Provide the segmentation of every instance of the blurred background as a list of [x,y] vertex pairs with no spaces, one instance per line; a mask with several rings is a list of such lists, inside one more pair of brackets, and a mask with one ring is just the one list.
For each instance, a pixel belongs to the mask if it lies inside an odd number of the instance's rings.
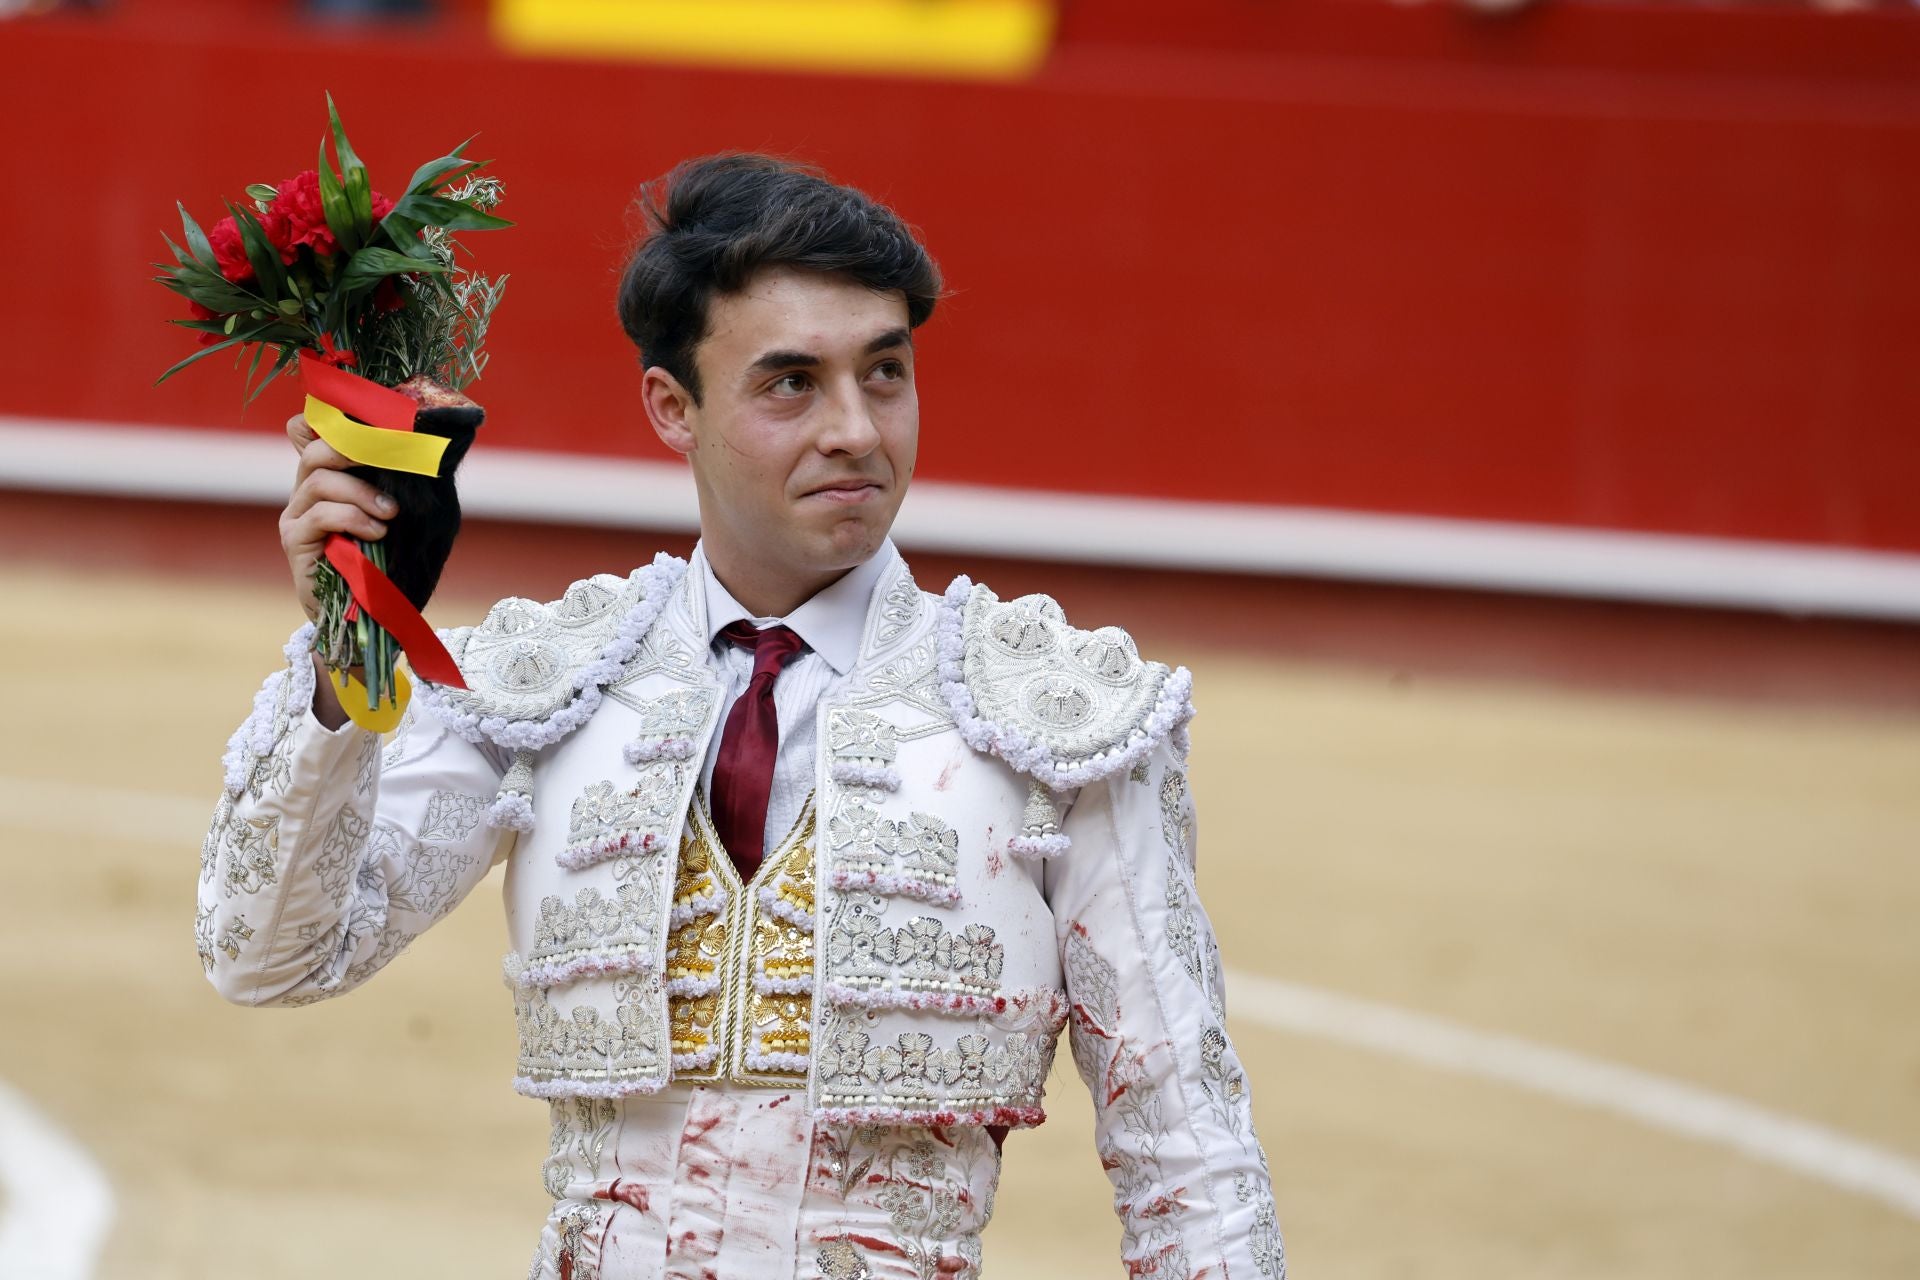
[[[1226,949],[1230,1024],[1248,1068],[1297,1277],[1920,1276],[1920,6],[1868,0],[1181,0],[0,0],[0,653],[0,1278],[522,1274],[543,1216],[544,1107],[514,1096],[497,892],[483,891],[353,999],[294,1012],[231,1009],[202,982],[190,938],[196,846],[218,789],[220,749],[297,618],[273,526],[293,470],[280,425],[299,405],[289,380],[242,410],[240,377],[218,356],[155,388],[153,378],[193,349],[177,299],[148,281],[183,199],[197,218],[314,163],[330,90],[379,190],[474,132],[518,226],[465,242],[510,281],[476,393],[490,417],[462,479],[470,520],[430,617],[470,623],[502,594],[552,598],[572,579],[692,545],[692,488],[643,426],[636,361],[612,311],[637,186],[690,154],[748,148],[809,160],[891,204],[922,231],[953,289],[921,336],[922,472],[898,536],[924,587],[964,570],[1006,595],[1046,590],[1079,626],[1126,625],[1148,655],[1194,668],[1202,890]],[[1082,1088],[1062,1054],[1046,1127],[1011,1139],[986,1265],[1004,1278],[1118,1275],[1117,1234]]]

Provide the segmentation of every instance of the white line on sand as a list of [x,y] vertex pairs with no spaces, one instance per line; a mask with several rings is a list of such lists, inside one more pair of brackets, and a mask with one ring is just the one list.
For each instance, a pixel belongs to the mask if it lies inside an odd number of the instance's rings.
[[1233,1019],[1320,1038],[1411,1060],[1438,1069],[1478,1076],[1572,1103],[1618,1114],[1652,1127],[1730,1148],[1747,1156],[1881,1202],[1910,1217],[1920,1218],[1920,1164],[1902,1155],[1849,1137],[1840,1132],[1661,1076],[1501,1034],[1479,1031],[1430,1016],[1311,987],[1234,971],[1227,982]]
[[84,1280],[92,1275],[113,1213],[113,1194],[105,1176],[84,1150],[38,1113],[24,1096],[0,1081],[0,1275],[10,1280]]

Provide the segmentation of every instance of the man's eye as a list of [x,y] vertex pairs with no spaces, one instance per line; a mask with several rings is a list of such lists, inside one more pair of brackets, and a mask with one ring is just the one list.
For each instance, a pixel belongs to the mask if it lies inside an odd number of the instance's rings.
[[801,373],[790,373],[779,378],[770,386],[775,395],[792,397],[804,394],[811,385],[808,375]]
[[873,369],[873,374],[883,380],[891,381],[898,380],[903,377],[905,372],[904,366],[899,360],[888,360],[882,362]]

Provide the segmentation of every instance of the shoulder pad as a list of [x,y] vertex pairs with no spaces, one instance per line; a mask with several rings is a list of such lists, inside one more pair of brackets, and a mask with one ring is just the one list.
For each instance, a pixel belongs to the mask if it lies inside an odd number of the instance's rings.
[[544,604],[514,596],[497,602],[480,625],[440,632],[467,683],[465,690],[416,679],[416,695],[455,732],[469,740],[519,750],[549,746],[586,722],[597,708],[604,688],[634,655],[687,568],[684,561],[662,554],[624,578],[606,573],[574,582],[559,600]]
[[1072,789],[1134,766],[1165,739],[1185,752],[1185,726],[1192,716],[1190,672],[1141,659],[1130,636],[1114,626],[1086,632],[1069,626],[1058,603],[1046,595],[1030,595],[1006,602],[963,576],[954,581],[941,601],[939,627],[941,691],[963,735],[975,749],[997,755],[1014,768],[1057,790]]

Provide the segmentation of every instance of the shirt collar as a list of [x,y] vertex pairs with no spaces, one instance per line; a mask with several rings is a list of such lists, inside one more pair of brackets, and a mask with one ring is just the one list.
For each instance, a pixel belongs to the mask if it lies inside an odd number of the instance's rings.
[[889,539],[873,556],[804,602],[785,618],[754,618],[728,591],[713,572],[702,547],[697,545],[691,557],[705,585],[706,639],[710,644],[723,628],[738,620],[746,620],[761,628],[777,624],[789,627],[815,652],[825,659],[837,675],[845,676],[855,665],[873,592],[894,552]]

